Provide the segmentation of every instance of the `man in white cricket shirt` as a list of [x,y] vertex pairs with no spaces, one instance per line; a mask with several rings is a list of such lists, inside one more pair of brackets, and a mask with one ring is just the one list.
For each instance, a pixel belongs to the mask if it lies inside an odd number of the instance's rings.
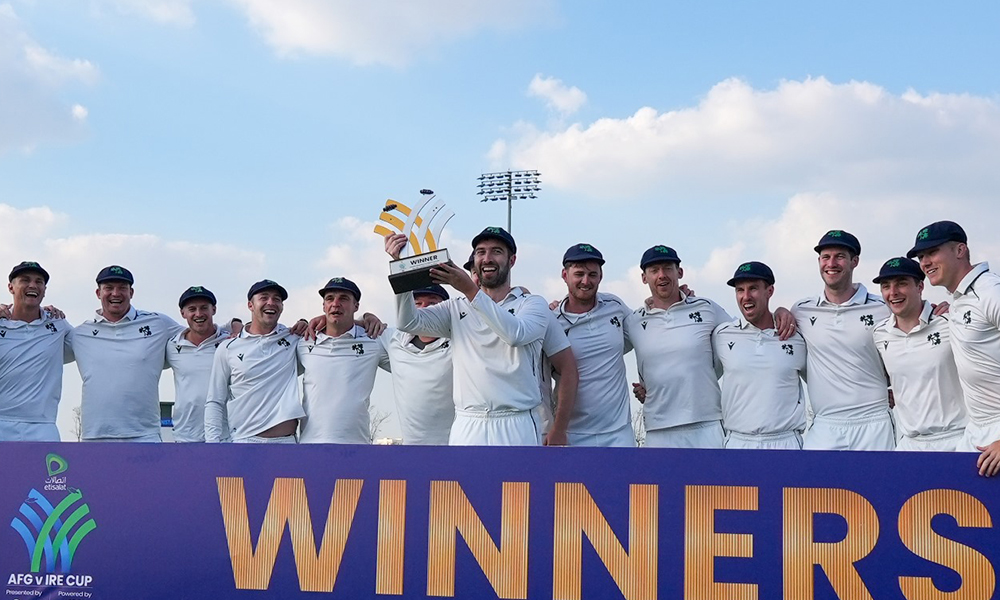
[[299,337],[278,322],[283,311],[283,303],[288,297],[287,291],[276,282],[266,279],[252,285],[247,294],[252,320],[237,337],[223,342],[216,351],[210,379],[205,411],[205,442],[216,443],[225,440],[227,423],[232,441],[238,443],[294,444],[299,419],[305,416],[299,394],[296,348]]
[[[389,332],[387,347],[391,368],[395,402],[404,445],[447,445],[454,417],[452,351],[451,341],[447,338],[416,335],[398,330]],[[414,302],[418,309],[438,304],[449,299],[447,291],[440,284],[413,290]]]
[[955,222],[941,220],[918,231],[914,247],[906,255],[911,258],[916,257],[930,284],[945,287],[953,299],[949,309],[949,328],[952,346],[970,420],[963,437],[955,449],[965,452],[981,452],[976,464],[981,475],[992,476],[1000,472],[1000,276],[991,270],[987,262],[972,264],[965,231]]
[[355,323],[355,316],[360,306],[361,292],[358,286],[348,278],[334,277],[320,290],[326,322],[325,329],[318,331],[315,340],[299,340],[297,353],[303,376],[303,407],[306,415],[300,422],[299,443],[371,444],[369,408],[370,398],[378,368],[389,370],[389,356],[381,336],[372,340],[363,328]]
[[173,409],[173,431],[175,442],[205,442],[204,414],[210,378],[215,352],[219,345],[230,337],[230,331],[213,323],[217,307],[217,299],[209,289],[202,286],[191,286],[182,293],[179,300],[180,313],[188,326],[169,340],[165,349],[166,362],[173,371],[175,391],[175,401]]
[[775,320],[768,303],[773,295],[775,278],[771,269],[762,262],[750,261],[740,265],[727,284],[734,288],[741,317],[718,326],[713,333],[713,344],[717,363],[723,374],[721,389],[722,420],[727,432],[725,447],[732,449],[801,449],[805,423],[804,391],[802,383],[806,375],[806,348],[804,339],[797,333],[785,340],[780,340],[775,329]]
[[[605,261],[600,251],[592,245],[580,243],[570,247],[564,254],[561,277],[567,286],[568,295],[552,311],[569,340],[578,366],[579,380],[567,435],[570,446],[601,446],[634,447],[636,443],[631,423],[629,390],[623,355],[632,348],[625,345],[624,324],[631,311],[619,297],[599,291]],[[556,392],[560,391],[561,377],[556,377]]]
[[56,423],[59,402],[61,397],[63,366],[65,358],[64,344],[71,328],[67,322],[42,308],[42,304],[49,279],[49,273],[36,262],[21,262],[10,271],[8,289],[13,297],[9,318],[0,318],[0,441],[60,441],[60,436]]
[[826,450],[893,450],[895,440],[889,405],[887,381],[872,335],[875,324],[888,317],[889,312],[881,297],[869,293],[863,284],[853,282],[853,273],[859,262],[861,245],[855,236],[843,230],[832,230],[824,234],[815,248],[824,288],[819,296],[804,299],[793,305],[792,312],[807,346],[808,393],[814,420],[804,436],[803,448]]
[[160,414],[158,385],[161,373],[165,368],[164,349],[168,340],[183,328],[172,319],[161,314],[139,310],[132,306],[134,277],[129,270],[113,264],[101,270],[96,278],[97,286],[96,294],[102,305],[95,317],[74,328],[67,340],[83,381],[81,406],[82,436],[83,441],[117,441],[160,442]]
[[[508,232],[498,227],[488,227],[473,239],[475,258],[474,268],[479,280],[479,286],[460,268],[452,264],[445,264],[430,270],[435,283],[450,285],[461,293],[461,297],[417,310],[411,293],[396,295],[398,328],[409,333],[450,338],[453,349],[456,415],[449,442],[454,445],[538,445],[540,439],[540,420],[536,412],[541,402],[539,375],[542,344],[551,315],[544,300],[510,285],[510,270],[516,260],[516,244]],[[395,234],[386,237],[386,251],[395,258],[407,241],[405,235]],[[566,444],[565,423],[557,422],[545,441],[553,446]]]
[[645,390],[644,413],[647,447],[724,448],[724,434],[721,422],[720,389],[714,363],[711,333],[719,325],[732,319],[721,306],[708,299],[686,295],[679,289],[679,280],[684,276],[680,258],[673,248],[661,244],[645,250],[641,259],[642,281],[650,287],[651,299],[627,317],[624,329],[627,343],[634,347],[640,379]]
[[968,419],[961,385],[952,350],[947,317],[934,315],[931,304],[922,299],[924,274],[916,262],[903,256],[886,260],[873,282],[881,287],[882,296],[893,315],[876,325],[873,337],[893,389],[895,421],[902,434],[896,445],[896,450],[954,451],[965,430]]

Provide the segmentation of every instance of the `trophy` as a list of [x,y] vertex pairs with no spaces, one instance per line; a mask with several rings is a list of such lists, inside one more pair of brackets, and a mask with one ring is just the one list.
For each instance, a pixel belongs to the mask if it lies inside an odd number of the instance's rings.
[[394,233],[403,233],[410,242],[402,249],[399,259],[390,262],[389,280],[393,290],[398,294],[429,286],[433,283],[430,276],[431,268],[450,261],[447,249],[439,249],[437,244],[443,229],[449,220],[454,216],[454,212],[447,208],[442,200],[431,203],[435,197],[434,192],[428,189],[420,189],[421,199],[411,208],[400,202],[391,199],[387,200],[379,218],[380,224],[376,224],[374,232],[382,237]]

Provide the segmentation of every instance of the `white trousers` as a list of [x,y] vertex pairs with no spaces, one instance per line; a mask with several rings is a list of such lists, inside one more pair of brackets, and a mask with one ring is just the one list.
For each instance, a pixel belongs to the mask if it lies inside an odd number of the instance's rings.
[[613,432],[605,433],[575,433],[571,431],[567,433],[568,442],[570,446],[611,447],[636,447],[635,433],[630,423],[626,423],[621,427]]
[[725,436],[721,421],[716,420],[696,423],[661,429],[647,430],[645,440],[645,447],[721,449],[725,447]]
[[963,452],[981,452],[976,446],[984,447],[994,442],[1000,440],[1000,418],[981,424],[977,424],[970,421],[967,425],[963,435],[956,447],[956,451]]
[[536,446],[540,444],[541,437],[539,420],[534,411],[502,410],[493,410],[485,411],[456,409],[455,418],[449,438],[449,445],[458,446]]
[[288,436],[273,437],[252,436],[232,441],[235,443],[258,444],[294,444],[298,443],[296,439],[295,435],[286,435]]
[[802,435],[796,431],[792,431],[764,434],[746,434],[733,431],[729,431],[726,437],[725,445],[726,449],[753,449],[776,450],[798,450],[802,448]]
[[57,426],[53,423],[39,423],[23,422],[7,420],[0,420],[0,442],[16,441],[39,442],[57,442],[61,439]]
[[161,443],[160,432],[155,433],[132,437],[110,438],[98,438],[84,439],[83,442],[126,442],[149,443]]
[[965,429],[960,429],[928,435],[922,435],[910,437],[906,436],[901,437],[897,443],[896,450],[901,451],[926,451],[949,452],[955,451],[965,432]]
[[889,451],[895,448],[894,428],[888,409],[885,413],[856,419],[850,419],[816,416],[811,426],[804,434],[803,448],[811,450],[852,450]]

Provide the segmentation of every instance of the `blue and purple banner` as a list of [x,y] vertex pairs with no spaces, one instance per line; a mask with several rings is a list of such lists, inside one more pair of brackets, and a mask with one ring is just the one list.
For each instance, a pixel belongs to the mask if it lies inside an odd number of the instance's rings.
[[995,598],[1000,539],[994,519],[1000,516],[1000,482],[977,476],[974,455],[950,454],[558,448],[430,448],[414,447],[86,444],[0,444],[0,568],[5,598],[164,599],[193,598],[438,598],[601,599],[846,598]]

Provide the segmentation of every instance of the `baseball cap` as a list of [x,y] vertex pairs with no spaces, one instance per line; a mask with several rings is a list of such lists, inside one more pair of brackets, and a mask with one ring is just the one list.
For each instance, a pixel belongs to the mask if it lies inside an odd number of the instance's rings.
[[756,261],[751,261],[742,264],[738,267],[733,277],[726,284],[730,286],[735,287],[737,281],[750,279],[757,280],[763,280],[769,285],[773,285],[775,281],[772,270],[764,263]]
[[336,277],[329,280],[325,286],[319,290],[319,294],[322,298],[329,290],[343,290],[352,293],[357,301],[360,301],[361,296],[361,292],[358,286],[353,282],[346,278]]
[[675,262],[679,265],[681,261],[674,249],[670,247],[662,245],[658,245],[650,248],[643,253],[640,263],[640,268],[644,270],[649,265],[660,262]]
[[474,250],[478,243],[486,239],[496,239],[501,241],[507,246],[512,254],[516,254],[516,245],[514,240],[510,233],[500,227],[486,227],[481,233],[474,237],[471,244]]
[[573,245],[564,253],[562,265],[565,265],[570,262],[581,262],[596,261],[600,265],[606,264],[602,254],[598,249],[588,244],[581,243]]
[[936,247],[948,242],[953,241],[963,243],[967,243],[967,236],[963,228],[956,223],[949,221],[940,221],[931,224],[920,230],[917,234],[914,247],[907,253],[906,258],[913,258],[918,254],[925,250]]
[[215,295],[209,290],[201,286],[192,286],[185,290],[181,295],[179,301],[179,307],[183,308],[188,301],[193,299],[200,298],[208,299],[213,306],[217,305],[217,301]]
[[287,290],[273,280],[265,279],[254,283],[250,288],[247,295],[248,300],[251,300],[254,295],[262,291],[270,289],[276,289],[280,294],[282,301],[286,300],[288,296]]
[[813,248],[818,254],[824,248],[832,246],[838,246],[847,248],[852,251],[855,255],[860,255],[861,251],[861,246],[859,241],[854,235],[842,230],[831,230],[822,236],[818,244]]
[[470,255],[466,263],[464,263],[463,268],[467,271],[471,271],[474,265],[475,252],[473,251]]
[[925,276],[918,263],[910,258],[904,257],[897,257],[888,260],[883,264],[877,277],[873,279],[873,283],[880,284],[882,280],[898,276],[906,276],[913,277],[919,281],[924,280]]
[[413,290],[413,296],[422,295],[436,295],[445,300],[449,300],[449,296],[446,290],[441,285],[433,284],[426,287],[420,288]]
[[49,273],[36,262],[30,261],[23,261],[14,267],[10,273],[9,277],[9,281],[11,281],[23,272],[37,272],[42,275],[45,283],[47,284],[50,278]]
[[131,285],[135,282],[133,276],[129,270],[117,265],[112,265],[100,270],[95,282],[99,284],[107,281],[111,281],[115,280],[120,281],[125,281]]

